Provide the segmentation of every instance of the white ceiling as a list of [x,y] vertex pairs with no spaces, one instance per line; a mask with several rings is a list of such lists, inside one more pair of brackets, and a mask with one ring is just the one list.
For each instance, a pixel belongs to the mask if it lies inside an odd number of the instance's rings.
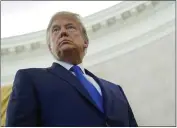
[[122,1],[2,1],[1,4],[1,38],[13,36],[20,35],[41,30],[46,29],[48,23],[50,18],[55,12],[60,11],[70,11],[78,13],[82,16],[84,17],[112,6],[121,2]]

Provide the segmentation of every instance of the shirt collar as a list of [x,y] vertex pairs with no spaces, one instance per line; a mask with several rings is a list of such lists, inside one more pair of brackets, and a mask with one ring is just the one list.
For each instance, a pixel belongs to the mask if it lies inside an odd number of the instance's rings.
[[[55,62],[59,64],[68,70],[70,70],[70,69],[73,65],[74,64],[67,63],[63,61],[57,61]],[[85,74],[85,71],[82,63],[79,63],[81,64],[76,65],[80,67],[84,74]]]

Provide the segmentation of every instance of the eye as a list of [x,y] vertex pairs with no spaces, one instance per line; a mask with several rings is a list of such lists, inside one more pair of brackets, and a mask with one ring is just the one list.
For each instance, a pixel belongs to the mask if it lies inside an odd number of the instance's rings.
[[55,28],[51,31],[54,32],[58,32],[59,30],[59,28]]
[[76,30],[76,27],[75,27],[71,25],[66,27],[68,28],[66,29],[72,30]]

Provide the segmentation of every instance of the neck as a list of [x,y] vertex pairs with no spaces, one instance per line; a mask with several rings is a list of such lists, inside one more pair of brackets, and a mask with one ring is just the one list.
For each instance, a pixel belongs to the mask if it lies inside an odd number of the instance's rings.
[[61,61],[74,65],[77,65],[82,63],[82,59],[74,59],[68,58],[65,58],[58,60]]
[[77,65],[81,63],[82,63],[83,59],[84,56],[82,55],[79,56],[74,54],[68,54],[70,55],[61,56],[59,60],[63,61],[67,63],[74,64],[72,65]]

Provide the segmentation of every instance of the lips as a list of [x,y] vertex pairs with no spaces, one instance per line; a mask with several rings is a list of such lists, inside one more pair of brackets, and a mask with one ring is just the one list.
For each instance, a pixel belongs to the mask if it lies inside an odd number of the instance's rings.
[[67,44],[72,41],[68,40],[63,40],[60,42],[60,46],[64,44]]

